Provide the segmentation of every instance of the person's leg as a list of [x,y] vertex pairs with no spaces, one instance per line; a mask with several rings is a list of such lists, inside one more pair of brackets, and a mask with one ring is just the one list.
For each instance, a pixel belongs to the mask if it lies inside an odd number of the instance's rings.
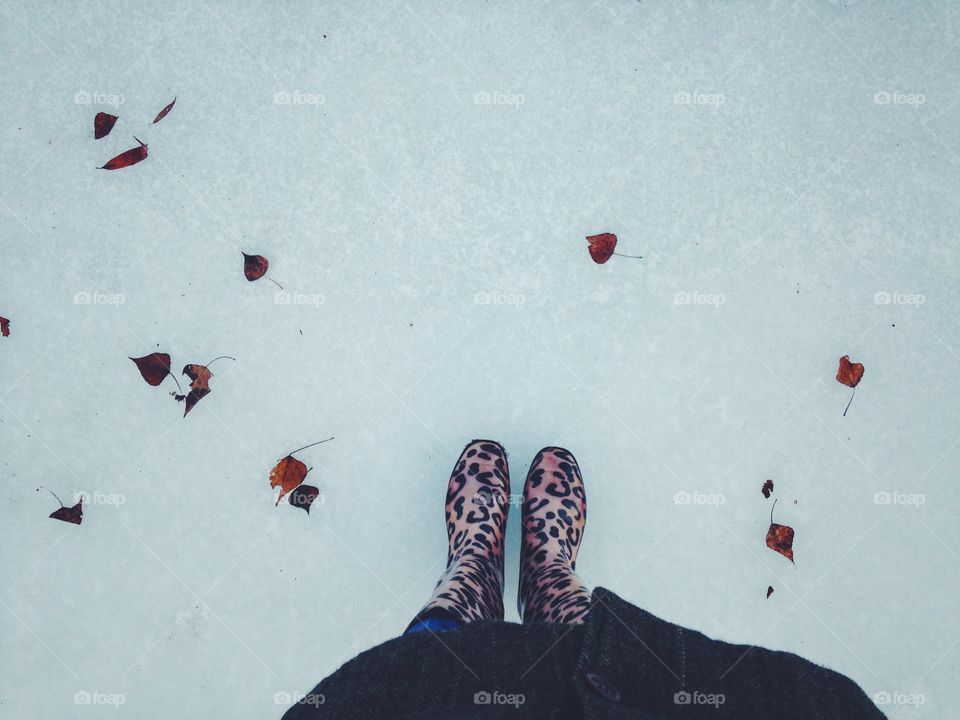
[[454,629],[460,624],[482,619],[503,619],[504,536],[509,504],[509,475],[506,454],[500,443],[484,440],[475,440],[466,447],[457,462],[449,480],[445,508],[448,542],[447,568],[440,578],[430,599],[409,625],[406,632],[428,629]]
[[583,535],[586,518],[586,494],[580,470],[572,453],[560,447],[547,447],[540,451],[531,465],[525,485],[522,516],[523,530],[518,607],[523,622],[581,623],[585,619],[590,603],[590,591],[575,572],[576,557]]

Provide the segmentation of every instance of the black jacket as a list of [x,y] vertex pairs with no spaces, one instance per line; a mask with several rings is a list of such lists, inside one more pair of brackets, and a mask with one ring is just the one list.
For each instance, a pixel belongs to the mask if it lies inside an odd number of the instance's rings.
[[849,720],[885,718],[861,690],[849,678],[788,653],[721,642],[657,618],[602,588],[595,588],[587,621],[582,625],[526,625],[490,621],[472,622],[458,631],[438,633],[424,631],[393,639],[353,658],[286,712],[284,720],[327,718],[390,718],[417,720],[440,718],[519,719],[523,718],[704,719]]

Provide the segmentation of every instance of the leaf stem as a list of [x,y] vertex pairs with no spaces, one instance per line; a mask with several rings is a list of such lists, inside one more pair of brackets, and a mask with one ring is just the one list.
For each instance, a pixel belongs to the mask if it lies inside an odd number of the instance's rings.
[[266,276],[266,279],[270,280],[272,282],[276,285],[282,290],[284,289],[282,285],[268,276]]
[[845,417],[855,395],[856,386],[854,386],[853,389],[850,400],[849,400],[847,405],[844,411],[843,416]]
[[176,377],[172,372],[171,370],[168,370],[168,375],[172,378],[173,378],[180,392],[181,395],[182,393],[182,389]]
[[230,359],[236,362],[236,358],[229,356],[218,356],[212,360],[207,363],[206,366],[207,367],[215,361],[221,359]]
[[773,524],[773,511],[778,500],[775,499],[775,500],[771,508],[770,517],[770,523]]
[[331,437],[324,440],[318,441],[297,449],[288,453],[286,457],[292,456],[295,453],[308,448],[327,442],[336,438]]
[[635,256],[627,255],[615,252],[611,254],[618,256],[636,259],[641,259],[644,257],[642,256]]

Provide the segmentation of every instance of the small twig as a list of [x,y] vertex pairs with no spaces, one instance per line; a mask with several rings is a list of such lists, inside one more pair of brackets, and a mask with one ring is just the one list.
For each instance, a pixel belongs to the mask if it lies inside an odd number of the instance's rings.
[[327,442],[336,438],[331,437],[324,440],[318,441],[297,449],[288,453],[286,457],[292,456],[295,453],[308,448]]

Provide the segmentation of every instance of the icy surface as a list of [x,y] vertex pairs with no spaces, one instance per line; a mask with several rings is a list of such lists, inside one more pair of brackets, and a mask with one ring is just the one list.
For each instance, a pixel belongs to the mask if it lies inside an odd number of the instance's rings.
[[[475,436],[499,439],[510,450],[515,494],[538,448],[562,443],[579,457],[589,489],[589,522],[579,564],[582,575],[658,615],[723,639],[793,651],[852,676],[894,718],[948,718],[960,704],[958,474],[960,331],[957,320],[960,14],[950,2],[588,3],[400,3],[1,3],[0,20],[4,81],[0,87],[0,315],[11,318],[11,335],[0,339],[0,438],[2,442],[0,718],[266,718],[362,649],[397,635],[430,592],[446,555],[442,506],[446,477],[463,444]],[[175,369],[214,358],[212,392],[183,420],[171,380],[151,389],[127,357],[170,352]],[[273,500],[268,471],[287,451],[332,434],[337,440],[301,453],[322,493],[310,515]],[[796,528],[796,567],[763,545],[771,503],[759,488],[773,478],[778,520]],[[599,267],[589,260],[584,235],[615,231],[625,255]],[[849,413],[841,417],[850,392],[833,378],[844,353],[867,366]],[[41,485],[67,500],[88,493],[82,527],[46,519],[58,505]],[[519,507],[509,526],[508,619],[515,620]],[[275,284],[243,280],[241,250],[267,255]],[[113,173],[95,169],[136,142],[150,145],[145,162]],[[93,140],[93,115],[102,110],[121,117],[108,138]],[[159,124],[149,123],[175,95],[177,105]]]

